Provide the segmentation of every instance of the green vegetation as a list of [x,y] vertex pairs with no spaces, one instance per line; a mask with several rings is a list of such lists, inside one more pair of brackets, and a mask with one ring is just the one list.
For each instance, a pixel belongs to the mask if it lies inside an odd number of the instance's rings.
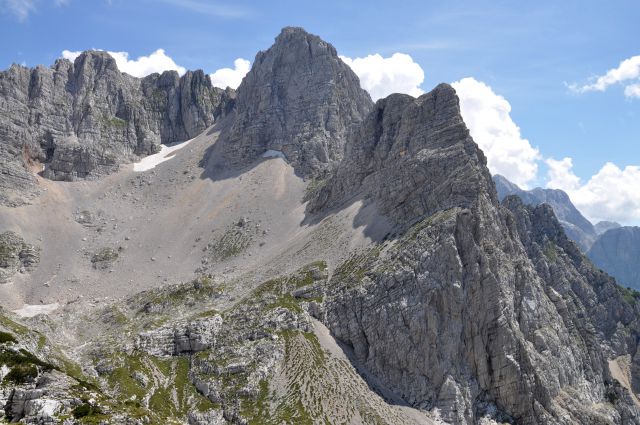
[[17,341],[14,336],[10,333],[0,331],[0,344],[9,343],[16,343]]
[[102,121],[102,125],[106,127],[109,127],[124,128],[128,125],[128,121],[120,118],[118,117],[113,117],[103,116]]
[[15,384],[20,384],[24,383],[33,382],[38,375],[38,370],[36,366],[32,364],[17,364],[12,368],[4,378],[5,381],[14,383]]
[[98,406],[91,404],[87,401],[73,409],[72,414],[76,419],[84,418],[90,416],[102,415],[102,411]]
[[118,251],[108,247],[104,247],[99,250],[91,256],[91,261],[93,264],[94,268],[103,268],[117,259],[119,255]]
[[237,226],[233,226],[225,231],[225,233],[212,243],[208,245],[208,249],[213,259],[220,261],[232,257],[237,256],[249,247],[252,241],[252,235],[249,229],[247,229],[248,224],[241,227]]
[[312,179],[308,184],[305,189],[305,193],[303,199],[305,202],[310,200],[314,198],[323,188],[327,183],[327,179]]
[[16,351],[4,348],[0,348],[0,365],[5,365],[10,368],[9,373],[4,377],[4,381],[11,382],[18,384],[22,383],[31,382],[38,376],[39,370],[48,371],[54,369],[54,366],[46,362],[42,361],[32,354],[23,349]]
[[138,310],[139,315],[142,313],[149,314],[155,313],[159,314],[164,313],[177,305],[188,305],[205,302],[224,290],[224,284],[215,284],[210,276],[200,276],[190,282],[181,284],[171,285],[158,289],[143,292],[138,297],[134,298],[135,304],[144,306]]
[[546,241],[543,251],[544,255],[552,262],[556,262],[558,257],[558,249],[556,245],[552,242],[550,241]]
[[[272,308],[283,307],[298,313],[302,313],[302,309],[300,305],[300,300],[296,299],[290,292],[300,288],[312,285],[326,273],[327,265],[325,261],[318,261],[309,264],[303,267],[293,274],[269,280],[259,286],[236,307],[239,308],[249,305],[259,306],[259,308],[274,309]],[[319,298],[314,300],[321,301]]]
[[627,303],[631,305],[635,305],[640,299],[640,292],[629,287],[626,287],[618,286],[618,288],[623,298]]
[[374,268],[374,262],[378,259],[383,248],[383,245],[377,245],[372,248],[364,252],[355,254],[340,265],[338,266],[334,272],[334,276],[339,282],[343,282],[352,285],[357,285],[363,280],[367,273]]
[[160,424],[172,419],[179,420],[184,418],[190,409],[205,410],[212,408],[213,404],[206,398],[199,393],[189,380],[189,359],[185,357],[160,358],[142,354],[127,355],[123,354],[114,354],[111,362],[116,366],[107,376],[107,383],[119,400],[127,400],[131,402],[129,407],[138,409],[138,415],[143,414],[142,407],[139,402],[148,396],[148,409]]

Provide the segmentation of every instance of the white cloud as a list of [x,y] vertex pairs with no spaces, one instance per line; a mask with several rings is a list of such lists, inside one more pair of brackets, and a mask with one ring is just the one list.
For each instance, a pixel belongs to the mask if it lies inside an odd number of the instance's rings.
[[633,98],[640,98],[640,84],[634,84],[626,86],[624,92],[626,97]]
[[[164,49],[159,49],[147,56],[141,56],[134,60],[129,58],[129,52],[117,52],[107,51],[115,60],[119,70],[136,77],[143,77],[155,73],[161,73],[168,70],[173,70],[177,71],[179,75],[183,75],[187,71],[184,67],[177,65],[172,58],[166,55]],[[61,57],[73,61],[83,52],[75,51],[64,50]]]
[[414,61],[410,55],[401,53],[395,53],[391,56],[386,58],[378,54],[369,55],[363,58],[357,58],[353,59],[345,56],[339,56],[359,77],[362,88],[368,91],[374,101],[387,96],[393,93],[405,93],[417,97],[424,93],[420,86],[424,80],[424,72],[420,65]]
[[511,181],[525,188],[537,177],[538,163],[541,158],[539,151],[531,145],[527,139],[522,138],[519,127],[514,123],[510,116],[511,106],[505,98],[495,93],[488,85],[473,78],[469,77],[456,82],[452,83],[460,100],[461,114],[474,140],[487,156],[489,170],[494,174],[501,174]]
[[70,0],[54,0],[55,5],[59,7],[65,6],[69,4]]
[[628,166],[622,169],[609,161],[594,175],[586,183],[582,184],[577,176],[572,172],[572,161],[569,157],[559,161],[551,159],[547,160],[549,171],[547,187],[565,190],[578,209],[594,222],[602,220],[613,220],[625,223],[637,223],[640,219],[640,166]]
[[552,158],[549,158],[545,161],[548,166],[547,187],[554,188],[561,188],[566,191],[578,189],[581,180],[572,172],[573,162],[572,158],[566,157],[561,160],[556,160]]
[[0,0],[0,6],[3,11],[7,11],[11,13],[21,22],[25,21],[30,13],[34,12],[36,9],[36,0]]
[[[593,82],[586,84],[579,84],[575,83],[568,85],[569,89],[577,93],[582,93],[594,91],[598,91],[602,92],[612,85],[640,79],[640,55],[623,60],[616,68],[610,69],[606,74],[593,78]],[[640,84],[628,85],[625,89],[625,95],[628,97],[640,97]]]
[[235,89],[239,86],[243,78],[250,70],[250,61],[241,58],[239,58],[234,61],[234,69],[226,68],[219,69],[210,75],[213,86],[225,89],[228,87]]

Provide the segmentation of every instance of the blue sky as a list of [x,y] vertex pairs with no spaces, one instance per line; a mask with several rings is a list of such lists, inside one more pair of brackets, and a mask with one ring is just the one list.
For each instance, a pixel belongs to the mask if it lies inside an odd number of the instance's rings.
[[[594,193],[577,193],[609,161],[622,170],[627,166],[640,165],[640,99],[624,96],[624,84],[614,84],[603,91],[575,92],[566,86],[572,83],[582,85],[616,67],[624,60],[640,54],[640,2],[634,1],[437,1],[381,1],[351,2],[327,0],[320,2],[288,1],[244,1],[164,0],[157,1],[133,0],[0,0],[0,37],[4,40],[0,55],[0,69],[14,63],[51,65],[63,50],[77,51],[92,48],[129,52],[129,58],[148,55],[160,47],[178,64],[188,69],[203,68],[208,74],[225,67],[232,67],[236,57],[253,61],[256,52],[269,46],[282,27],[288,25],[302,26],[333,44],[341,55],[357,58],[377,53],[386,58],[397,52],[409,54],[425,73],[420,88],[427,91],[440,82],[455,82],[467,76],[485,84],[496,94],[503,96],[511,106],[510,118],[520,127],[521,137],[539,150],[537,175],[525,183],[529,186],[549,184],[547,159],[572,158],[573,172],[581,181],[575,184],[565,176],[554,181],[574,197],[584,197],[584,205]],[[631,223],[640,223],[640,193],[630,193],[628,188],[615,204],[583,206],[591,219],[612,218]],[[637,209],[632,213],[615,216],[615,209]],[[638,203],[626,204],[623,198],[636,195]],[[637,173],[619,177],[627,184]]]

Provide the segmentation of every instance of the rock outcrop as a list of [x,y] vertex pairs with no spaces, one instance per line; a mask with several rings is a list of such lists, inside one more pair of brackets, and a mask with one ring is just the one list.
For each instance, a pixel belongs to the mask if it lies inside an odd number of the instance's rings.
[[441,84],[431,92],[416,99],[410,96],[398,94],[379,100],[360,128],[348,142],[344,159],[340,164],[335,174],[319,191],[318,195],[310,204],[310,212],[326,210],[358,197],[375,200],[383,213],[402,225],[410,225],[418,219],[435,212],[457,206],[468,208],[478,192],[484,192],[490,196],[496,196],[485,188],[490,186],[491,177],[486,168],[486,158],[471,138],[459,112],[458,99],[453,88],[446,84]]
[[14,232],[8,231],[0,234],[0,284],[9,282],[12,276],[19,272],[23,273],[34,269],[40,261],[40,251],[38,247],[26,243],[23,238]]
[[364,117],[373,105],[367,92],[360,88],[358,77],[338,56],[334,46],[299,28],[288,27],[283,29],[272,47],[257,54],[251,70],[244,78],[237,91],[234,121],[222,135],[218,143],[220,150],[210,157],[218,165],[241,167],[246,166],[270,150],[280,152],[302,177],[320,177],[342,158],[346,136]]
[[457,96],[451,87],[444,84],[417,99],[397,94],[379,101],[355,137],[348,142],[344,161],[310,205],[313,212],[322,212],[358,197],[377,204],[381,212],[398,223],[400,236],[354,256],[336,269],[327,287],[326,300],[320,315],[334,335],[353,351],[356,361],[388,388],[414,406],[434,412],[448,423],[471,424],[487,420],[527,424],[582,423],[640,423],[640,416],[629,392],[613,383],[607,360],[636,353],[637,311],[625,298],[613,279],[595,269],[567,237],[549,206],[527,207],[516,198],[507,198],[506,208],[500,204],[482,153],[471,139],[459,113]]
[[610,229],[600,235],[591,248],[588,253],[589,258],[599,267],[616,278],[619,283],[640,291],[640,227],[630,227],[624,226]]
[[526,205],[538,205],[545,203],[551,205],[558,219],[561,223],[568,236],[586,253],[594,242],[598,234],[592,223],[583,216],[573,204],[566,192],[556,189],[551,189],[535,188],[531,190],[524,190],[500,175],[494,175],[494,179],[499,199],[501,200],[510,195],[518,195]]
[[189,71],[181,77],[175,71],[153,74],[141,79],[120,72],[114,59],[106,52],[86,51],[72,62],[61,58],[50,68],[39,66],[32,69],[17,65],[0,73],[0,199],[5,204],[19,204],[35,192],[33,172],[41,172],[44,177],[56,180],[69,180],[98,176],[115,170],[120,163],[135,160],[138,156],[156,153],[161,145],[191,139],[215,122],[216,118],[230,111],[235,93],[213,87],[208,76],[201,71]]

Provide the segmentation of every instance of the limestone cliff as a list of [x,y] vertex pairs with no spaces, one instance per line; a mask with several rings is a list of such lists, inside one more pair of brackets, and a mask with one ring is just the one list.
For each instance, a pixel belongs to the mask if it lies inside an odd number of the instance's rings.
[[338,57],[335,47],[300,28],[287,27],[283,29],[272,47],[257,54],[251,70],[245,77],[237,92],[234,123],[221,135],[220,148],[212,157],[219,165],[240,167],[248,165],[269,150],[282,152],[288,162],[292,164],[298,174],[304,177],[320,177],[343,157],[345,137],[364,117],[373,105],[367,92],[360,88],[358,76]]
[[50,68],[39,66],[32,69],[17,65],[0,73],[0,184],[0,202],[7,204],[18,204],[35,191],[33,172],[41,172],[44,165],[43,176],[54,180],[69,180],[99,176],[115,170],[120,164],[158,151],[161,143],[167,144],[193,138],[214,123],[216,117],[228,112],[234,93],[212,87],[209,77],[201,71],[188,72],[181,77],[173,70],[139,79],[120,72],[114,59],[106,52],[86,51],[73,62],[61,58]]

